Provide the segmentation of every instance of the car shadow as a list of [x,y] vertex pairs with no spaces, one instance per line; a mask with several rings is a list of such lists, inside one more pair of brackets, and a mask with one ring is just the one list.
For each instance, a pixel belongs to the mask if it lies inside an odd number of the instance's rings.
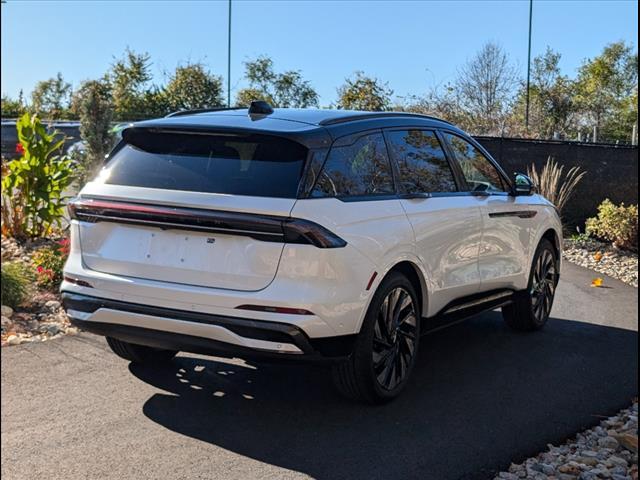
[[637,393],[638,332],[572,321],[551,319],[545,330],[525,335],[508,330],[498,312],[491,312],[424,337],[414,375],[402,396],[390,404],[375,407],[356,404],[338,396],[333,389],[327,369],[315,366],[279,365],[258,365],[182,355],[163,370],[131,365],[130,370],[137,378],[164,391],[152,395],[142,407],[146,417],[173,431],[262,462],[300,472],[319,479],[362,478],[489,479],[494,472],[562,440],[627,405]]

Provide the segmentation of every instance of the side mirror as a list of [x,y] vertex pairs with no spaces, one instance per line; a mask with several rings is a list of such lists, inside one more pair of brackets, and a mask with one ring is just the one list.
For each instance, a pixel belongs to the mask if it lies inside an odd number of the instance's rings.
[[536,193],[536,188],[531,178],[525,174],[520,173],[516,173],[514,176],[512,196],[528,196],[532,195]]

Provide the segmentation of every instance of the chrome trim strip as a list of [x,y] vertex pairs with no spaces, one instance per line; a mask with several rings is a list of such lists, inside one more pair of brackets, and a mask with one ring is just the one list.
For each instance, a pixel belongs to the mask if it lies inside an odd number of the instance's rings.
[[489,296],[477,299],[458,305],[452,307],[446,310],[444,313],[447,314],[462,310],[469,308],[487,303],[493,301],[508,297],[512,295],[512,292],[507,291],[503,292],[499,292]]
[[527,210],[525,211],[513,211],[497,212],[489,213],[489,218],[500,218],[515,217],[523,219],[529,219],[534,217],[537,215],[537,211],[533,210]]

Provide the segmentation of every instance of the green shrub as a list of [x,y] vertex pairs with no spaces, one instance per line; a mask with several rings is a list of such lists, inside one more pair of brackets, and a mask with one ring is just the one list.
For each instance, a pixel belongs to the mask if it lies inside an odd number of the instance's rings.
[[612,242],[615,247],[637,251],[638,243],[638,205],[625,206],[623,203],[618,206],[608,199],[602,202],[598,208],[598,216],[594,218],[589,218],[586,223],[586,230],[588,234],[600,239]]
[[39,249],[33,254],[32,261],[36,269],[35,275],[37,284],[42,287],[52,289],[56,289],[61,283],[63,276],[63,268],[69,253],[69,239],[64,239],[59,242],[57,247],[46,246]]
[[48,134],[45,127],[36,115],[25,114],[17,122],[18,143],[15,150],[22,156],[4,165],[2,170],[2,230],[5,235],[21,238],[28,237],[41,237],[50,233],[54,225],[62,227],[61,223],[64,216],[64,200],[63,193],[72,181],[72,169],[70,161],[64,156],[59,156],[64,140],[57,134]]
[[28,269],[25,265],[19,262],[3,262],[1,269],[1,301],[2,305],[7,305],[14,308],[21,304],[27,296],[29,291],[29,286],[32,278]]

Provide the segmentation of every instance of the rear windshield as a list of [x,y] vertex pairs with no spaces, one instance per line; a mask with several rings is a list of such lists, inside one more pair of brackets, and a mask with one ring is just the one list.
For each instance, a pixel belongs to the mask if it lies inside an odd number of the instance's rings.
[[129,186],[239,195],[290,198],[295,198],[307,153],[307,148],[293,141],[268,135],[239,135],[127,131],[124,139],[126,144],[113,155],[100,177],[104,183]]

